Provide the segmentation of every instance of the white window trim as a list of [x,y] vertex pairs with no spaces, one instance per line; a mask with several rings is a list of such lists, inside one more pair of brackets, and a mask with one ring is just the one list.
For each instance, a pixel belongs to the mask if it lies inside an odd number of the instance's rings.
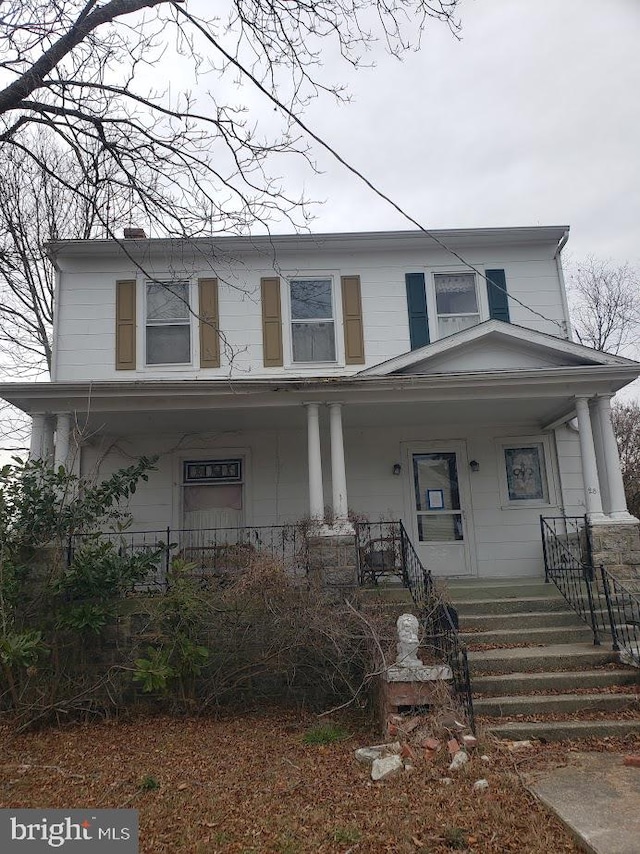
[[[306,372],[325,367],[332,368],[345,366],[344,350],[344,335],[339,333],[343,328],[342,305],[341,293],[338,284],[340,280],[340,273],[334,270],[330,271],[312,271],[306,270],[302,272],[283,272],[281,294],[283,316],[282,320],[283,330],[283,349],[285,356],[285,368]],[[332,361],[304,362],[298,362],[293,360],[293,346],[291,306],[290,280],[325,279],[331,281],[331,288],[336,359]]]
[[[199,324],[193,321],[197,320],[197,312],[194,308],[197,304],[197,283],[190,277],[179,277],[166,274],[160,274],[151,279],[147,276],[138,276],[137,315],[141,320],[137,337],[137,362],[145,372],[162,371],[181,371],[192,368],[196,365],[195,357],[199,347]],[[147,364],[146,357],[147,301],[147,284],[155,282],[170,284],[174,282],[188,283],[189,306],[188,321],[190,331],[190,362],[155,364]]]
[[[477,305],[478,309],[477,314],[479,318],[478,323],[481,323],[489,319],[488,299],[486,289],[480,286],[480,282],[484,282],[475,272],[467,267],[453,268],[448,267],[440,269],[431,268],[425,275],[426,289],[426,296],[430,341],[432,342],[443,340],[450,336],[440,336],[438,323],[439,315],[437,309],[435,277],[439,275],[459,275],[464,273],[473,275],[475,284]],[[443,315],[443,317],[452,317],[475,316],[476,313],[465,313],[467,314]],[[478,268],[482,268],[485,264],[476,264]]]
[[[550,435],[545,434],[502,437],[495,440],[496,456],[501,505],[502,510],[510,510],[557,507],[557,481],[551,445]],[[547,495],[546,499],[531,499],[511,500],[509,496],[504,451],[511,448],[523,447],[528,445],[541,445],[542,447],[546,479]]]

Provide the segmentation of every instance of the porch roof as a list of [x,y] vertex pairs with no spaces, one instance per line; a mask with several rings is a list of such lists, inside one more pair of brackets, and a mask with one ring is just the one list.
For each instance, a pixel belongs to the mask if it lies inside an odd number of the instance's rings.
[[92,382],[12,383],[0,385],[0,396],[27,413],[73,412],[89,429],[114,429],[120,433],[130,429],[185,430],[185,419],[191,419],[189,426],[194,432],[205,429],[282,426],[304,423],[303,403],[345,402],[345,424],[354,426],[405,422],[476,423],[532,422],[542,427],[574,416],[576,396],[611,395],[638,377],[640,365],[628,361],[624,364],[579,365],[530,369],[419,374],[400,374],[330,378],[301,378],[171,381],[156,380]]

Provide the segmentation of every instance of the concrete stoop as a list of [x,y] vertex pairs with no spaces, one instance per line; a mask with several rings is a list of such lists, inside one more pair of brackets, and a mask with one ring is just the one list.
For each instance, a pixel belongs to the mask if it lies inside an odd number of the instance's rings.
[[590,630],[571,609],[554,586],[537,580],[526,579],[513,581],[469,580],[447,583],[447,594],[458,611],[462,635],[469,648],[469,661],[475,712],[486,730],[498,737],[518,740],[530,738],[549,740],[618,737],[640,732],[640,694],[635,691],[640,684],[640,670],[622,665],[608,638],[603,639],[601,646],[594,646]]

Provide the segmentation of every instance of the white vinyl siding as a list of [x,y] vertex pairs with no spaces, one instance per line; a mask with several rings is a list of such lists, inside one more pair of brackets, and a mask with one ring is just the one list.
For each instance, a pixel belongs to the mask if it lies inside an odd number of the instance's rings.
[[[284,365],[278,369],[264,367],[260,278],[274,275],[273,259],[249,255],[225,261],[195,253],[193,258],[170,259],[179,267],[175,280],[194,280],[204,275],[218,274],[220,327],[223,337],[220,368],[207,368],[206,377],[270,377],[289,374],[293,363],[299,376],[328,376],[351,375],[410,350],[405,273],[423,269],[426,275],[431,341],[437,340],[437,316],[432,273],[456,273],[447,254],[435,248],[407,248],[372,251],[370,246],[358,251],[335,251],[329,256],[321,248],[280,252],[278,269],[282,278],[282,304]],[[192,360],[184,365],[146,366],[145,354],[144,279],[139,281],[137,370],[116,371],[114,359],[115,297],[114,281],[136,277],[136,270],[115,259],[99,257],[67,258],[61,255],[58,260],[60,267],[54,373],[55,381],[138,381],[146,376],[195,379],[205,375],[193,358],[196,342],[192,340]],[[468,251],[469,260],[480,269],[505,268],[510,295],[551,319],[547,322],[515,301],[510,307],[512,323],[555,335],[561,335],[555,322],[564,320],[557,269],[549,248],[490,245]],[[301,278],[331,279],[334,289],[332,306],[336,348],[335,362],[291,362],[289,280]],[[335,298],[341,275],[350,275],[356,270],[361,279],[365,364],[344,365],[341,300]],[[152,254],[145,266],[161,279],[171,280],[165,253]],[[484,283],[477,280],[479,314],[485,319],[488,315]],[[197,335],[197,323],[193,323],[191,338]],[[190,305],[195,306],[198,294],[194,294]]]

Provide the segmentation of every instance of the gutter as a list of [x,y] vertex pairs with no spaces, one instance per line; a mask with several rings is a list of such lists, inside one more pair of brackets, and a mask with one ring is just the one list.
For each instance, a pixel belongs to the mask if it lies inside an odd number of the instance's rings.
[[148,400],[155,397],[196,398],[219,398],[233,394],[237,400],[257,395],[315,394],[327,397],[348,392],[432,392],[448,398],[460,391],[471,391],[478,396],[488,391],[497,397],[520,397],[547,384],[549,391],[575,383],[586,384],[595,391],[602,389],[602,383],[606,383],[608,392],[612,393],[635,379],[640,373],[640,365],[599,365],[562,367],[513,371],[467,372],[420,375],[399,375],[363,377],[357,376],[326,379],[310,378],[271,378],[246,380],[130,381],[27,383],[7,383],[0,385],[0,396],[17,405],[44,399],[61,400],[72,398]]

